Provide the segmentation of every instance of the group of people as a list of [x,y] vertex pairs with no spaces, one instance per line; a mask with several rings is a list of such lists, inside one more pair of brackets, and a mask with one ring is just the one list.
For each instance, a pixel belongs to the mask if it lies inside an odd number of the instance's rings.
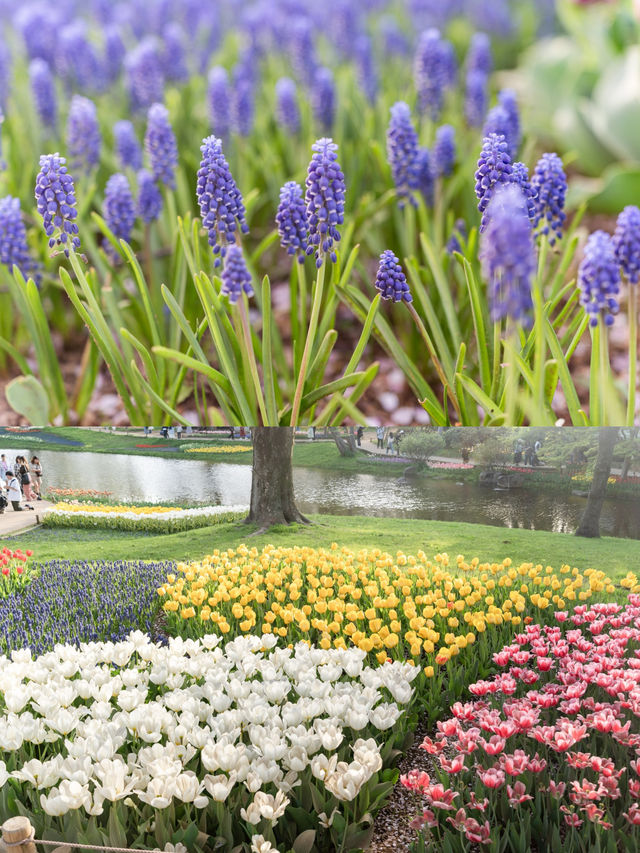
[[[396,455],[400,455],[400,444],[406,432],[402,429],[395,432],[389,431],[386,437],[386,454],[393,454],[395,449]],[[377,443],[377,449],[385,449],[385,435],[386,431],[384,427],[377,427],[376,431]],[[359,434],[358,446],[360,446],[360,441],[361,435]]]
[[35,510],[31,502],[42,499],[41,494],[43,470],[38,457],[34,455],[29,462],[25,456],[17,456],[13,464],[8,462],[4,453],[0,457],[0,515],[11,504],[14,511]]
[[538,455],[542,446],[540,441],[537,441],[533,444],[525,444],[520,438],[515,442],[514,449],[514,464],[518,465],[522,464],[526,467],[537,467],[542,465]]

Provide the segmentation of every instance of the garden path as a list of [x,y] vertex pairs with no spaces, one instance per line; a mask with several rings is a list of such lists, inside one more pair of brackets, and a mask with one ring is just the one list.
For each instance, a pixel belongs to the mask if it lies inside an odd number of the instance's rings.
[[52,505],[49,501],[44,500],[33,502],[34,511],[26,510],[22,512],[14,512],[12,508],[8,507],[3,514],[0,514],[0,545],[3,536],[10,535],[21,532],[32,527],[41,522],[44,510]]

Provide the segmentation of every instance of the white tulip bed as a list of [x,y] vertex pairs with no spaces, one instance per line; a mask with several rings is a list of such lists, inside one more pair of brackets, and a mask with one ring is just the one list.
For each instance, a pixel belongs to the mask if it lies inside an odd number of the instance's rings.
[[82,503],[62,503],[46,510],[43,516],[43,524],[48,527],[103,528],[118,530],[157,533],[170,533],[240,520],[248,515],[249,507],[244,505],[199,507],[186,509],[157,507],[110,507],[105,505]]
[[0,658],[0,814],[27,814],[40,837],[146,849],[176,842],[193,851],[221,850],[227,853],[279,853],[362,849],[371,833],[372,816],[393,786],[397,772],[388,767],[408,728],[407,712],[419,668],[395,661],[372,668],[364,664],[365,653],[356,648],[323,650],[300,643],[293,648],[279,647],[274,635],[240,637],[226,643],[212,634],[200,640],[171,639],[167,645],[154,644],[140,631],[123,641],[58,647],[35,659],[27,649]]

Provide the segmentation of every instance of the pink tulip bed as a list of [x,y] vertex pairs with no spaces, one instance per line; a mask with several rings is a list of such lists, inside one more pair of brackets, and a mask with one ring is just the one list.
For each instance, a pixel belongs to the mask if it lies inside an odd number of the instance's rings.
[[412,770],[401,778],[402,785],[415,792],[418,812],[413,825],[419,834],[413,850],[453,853],[478,845],[489,851],[554,851],[590,853],[597,851],[638,851],[640,840],[640,595],[631,594],[625,604],[609,603],[577,606],[572,614],[556,611],[553,625],[531,624],[492,658],[498,670],[491,678],[469,685],[470,700],[453,704],[451,718],[438,722],[434,736],[425,738],[422,746],[433,758],[433,772]]

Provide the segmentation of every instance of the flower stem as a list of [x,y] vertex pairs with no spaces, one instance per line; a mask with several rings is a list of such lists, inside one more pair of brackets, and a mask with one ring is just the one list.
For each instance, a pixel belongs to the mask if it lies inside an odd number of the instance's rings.
[[604,321],[603,317],[599,317],[597,326],[592,327],[592,345],[590,379],[590,417],[591,425],[602,425],[602,400],[601,393],[602,389],[601,380],[601,327]]
[[535,399],[536,417],[542,422],[545,416],[545,363],[546,349],[544,303],[544,277],[549,246],[547,238],[543,236],[541,242],[538,263],[538,270],[534,286],[535,347],[535,361],[534,366],[535,374]]
[[298,426],[298,420],[306,376],[312,349],[317,331],[320,309],[322,302],[327,262],[324,258],[322,264],[318,270],[314,291],[312,308],[306,340],[298,377],[292,409],[290,425],[294,427]]
[[634,427],[636,410],[638,363],[638,290],[640,285],[629,284],[629,304],[628,308],[629,328],[629,386],[627,416],[627,426]]
[[259,375],[249,324],[247,305],[245,298],[241,296],[237,309],[243,333],[244,346],[253,383],[263,425],[277,426],[277,424],[269,424],[269,420]]
[[430,336],[425,326],[412,303],[408,303],[408,308],[425,343],[430,356],[445,390],[448,394],[455,410],[458,421],[462,421],[461,411],[454,388],[449,381],[441,364]]

